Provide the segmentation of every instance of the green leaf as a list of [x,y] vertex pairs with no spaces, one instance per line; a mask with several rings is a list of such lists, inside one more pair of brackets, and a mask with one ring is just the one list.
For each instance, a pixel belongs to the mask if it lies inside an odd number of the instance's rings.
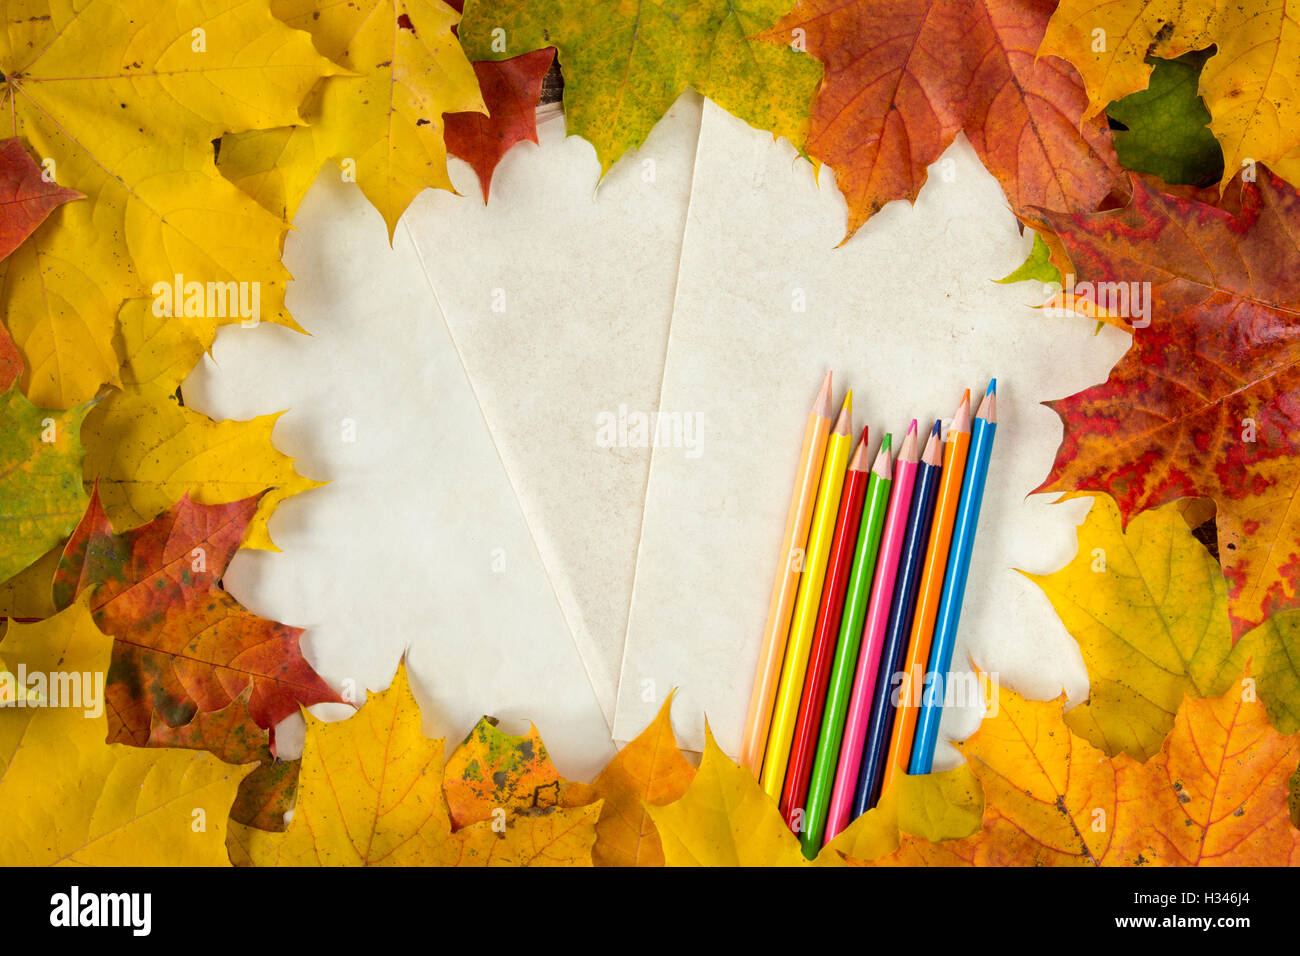
[[1061,272],[1050,261],[1050,250],[1040,235],[1035,232],[1033,244],[1029,255],[1025,262],[1010,274],[995,281],[1002,284],[1031,280],[1035,280],[1052,284],[1060,284],[1062,280]]
[[80,438],[81,425],[93,402],[61,411],[40,409],[30,403],[15,383],[0,395],[0,582],[10,579],[67,537],[78,523],[88,499],[82,484],[82,461],[84,453]]
[[689,86],[752,125],[786,138],[801,150],[807,135],[811,102],[823,71],[817,58],[782,45],[750,39],[773,24],[793,6],[792,0],[645,0],[639,3],[593,4],[586,0],[467,0],[458,37],[471,60],[502,60],[553,45],[565,77],[564,101],[569,133],[582,136],[594,145],[604,174],[627,150],[639,147],[659,119]]
[[1223,173],[1223,156],[1221,148],[1208,126],[1211,117],[1198,92],[1201,69],[1211,51],[1192,51],[1172,60],[1147,58],[1154,67],[1148,88],[1112,102],[1107,109],[1108,117],[1124,126],[1112,134],[1121,164],[1130,169],[1155,175],[1171,184],[1205,186],[1219,181]]

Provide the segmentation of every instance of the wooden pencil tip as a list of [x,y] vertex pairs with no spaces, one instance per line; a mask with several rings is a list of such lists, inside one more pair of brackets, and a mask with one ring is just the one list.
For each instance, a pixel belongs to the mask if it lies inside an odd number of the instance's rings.
[[996,395],[996,384],[997,382],[996,377],[990,379],[990,381],[986,391],[986,395]]
[[996,411],[996,392],[989,392],[985,396],[980,406],[976,417],[987,421],[996,425],[997,420]]
[[891,478],[891,454],[892,436],[886,433],[871,470],[881,477],[887,479]]
[[948,432],[969,433],[971,426],[970,399],[970,390],[966,389],[964,393],[962,400],[955,413]]
[[917,433],[915,420],[913,420],[906,434],[898,456],[898,462],[913,463],[917,461]]
[[850,462],[848,470],[863,472],[868,470],[868,430],[864,427],[861,438]]
[[939,466],[942,462],[942,457],[939,422],[936,422],[936,426],[930,433],[921,460],[926,464],[932,466]]
[[851,420],[852,418],[852,393],[851,390],[846,394],[845,400],[838,418],[833,429],[836,434],[849,436],[852,432]]
[[830,419],[832,411],[831,399],[832,389],[832,371],[827,371],[820,390],[813,404],[813,412],[820,417]]

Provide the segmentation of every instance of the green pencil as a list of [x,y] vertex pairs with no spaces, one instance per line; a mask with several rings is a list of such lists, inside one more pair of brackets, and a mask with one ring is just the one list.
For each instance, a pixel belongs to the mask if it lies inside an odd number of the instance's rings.
[[807,794],[801,841],[804,855],[811,860],[821,848],[863,628],[892,481],[891,457],[892,435],[886,434],[871,470],[840,626],[816,751]]

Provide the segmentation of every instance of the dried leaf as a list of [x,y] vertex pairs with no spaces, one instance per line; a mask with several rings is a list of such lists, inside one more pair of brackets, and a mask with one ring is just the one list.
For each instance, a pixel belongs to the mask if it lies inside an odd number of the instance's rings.
[[[202,751],[148,750],[105,743],[105,716],[87,716],[85,707],[0,708],[0,815],[6,823],[0,830],[0,864],[9,865],[156,866],[160,865],[225,866],[226,819],[240,781],[252,768],[231,766]],[[83,601],[47,621],[28,625],[11,624],[2,644],[11,663],[24,662],[30,672],[78,674],[84,682],[104,675],[113,642],[95,627]]]
[[472,60],[498,60],[554,46],[565,75],[564,102],[568,132],[584,137],[594,146],[603,174],[629,150],[639,148],[659,119],[688,86],[757,128],[768,130],[801,147],[807,134],[809,102],[821,73],[818,62],[803,54],[750,39],[788,10],[788,0],[706,0],[650,0],[637,4],[592,5],[581,0],[467,0],[459,37]]
[[83,451],[81,434],[89,403],[64,411],[50,411],[33,406],[14,383],[0,397],[0,517],[0,582],[13,577],[69,535],[87,501],[81,479]]
[[90,590],[90,605],[97,625],[116,640],[108,683],[110,740],[146,745],[156,714],[173,727],[190,722],[198,711],[211,712],[226,708],[252,682],[249,714],[258,727],[269,729],[304,705],[341,700],[304,659],[298,646],[302,630],[260,618],[240,605],[218,584],[258,505],[257,497],[218,506],[199,505],[186,496],[164,515],[137,529],[115,535],[95,494],[64,551],[54,584],[55,604],[65,608],[78,595]]
[[826,65],[826,75],[813,104],[807,153],[832,167],[849,207],[848,236],[892,199],[915,200],[933,162],[963,131],[1019,215],[1034,206],[1080,212],[1096,210],[1111,193],[1125,193],[1128,188],[1104,123],[1082,117],[1088,99],[1076,71],[1064,60],[1036,55],[1056,0],[799,0],[792,12],[762,36],[786,45],[797,39]]
[[1298,385],[1300,277],[1288,264],[1295,260],[1300,232],[1300,195],[1265,169],[1258,182],[1244,184],[1236,213],[1168,195],[1135,177],[1133,202],[1124,209],[1098,214],[1043,213],[1068,250],[1080,279],[1127,310],[1134,343],[1103,384],[1050,404],[1062,418],[1066,431],[1050,476],[1038,490],[1105,492],[1116,500],[1124,523],[1143,511],[1183,497],[1211,498],[1216,502],[1219,555],[1226,578],[1234,638],[1276,612],[1299,606],[1300,517],[1290,503],[1300,490]]
[[1043,590],[1079,646],[1089,675],[1090,699],[1067,713],[1065,720],[1072,730],[1108,754],[1125,752],[1141,762],[1157,752],[1171,729],[1185,694],[1203,697],[1220,695],[1241,671],[1243,655],[1234,653],[1227,613],[1227,588],[1217,564],[1187,527],[1176,503],[1142,513],[1122,529],[1118,510],[1111,498],[1099,496],[1078,532],[1079,548],[1071,563],[1052,575],[1025,575]]

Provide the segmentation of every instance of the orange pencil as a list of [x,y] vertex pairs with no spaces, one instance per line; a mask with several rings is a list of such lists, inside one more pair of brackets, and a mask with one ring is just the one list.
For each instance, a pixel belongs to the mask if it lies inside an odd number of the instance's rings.
[[760,776],[803,561],[803,556],[818,490],[832,421],[831,375],[828,371],[809,415],[771,596],[738,763],[752,772],[756,779]]
[[906,773],[919,711],[919,701],[913,697],[919,693],[927,665],[944,579],[952,533],[958,507],[971,435],[970,392],[967,388],[946,435],[941,484],[916,602],[916,608],[910,635],[903,680],[899,688],[899,700],[880,789],[882,794],[899,772]]

